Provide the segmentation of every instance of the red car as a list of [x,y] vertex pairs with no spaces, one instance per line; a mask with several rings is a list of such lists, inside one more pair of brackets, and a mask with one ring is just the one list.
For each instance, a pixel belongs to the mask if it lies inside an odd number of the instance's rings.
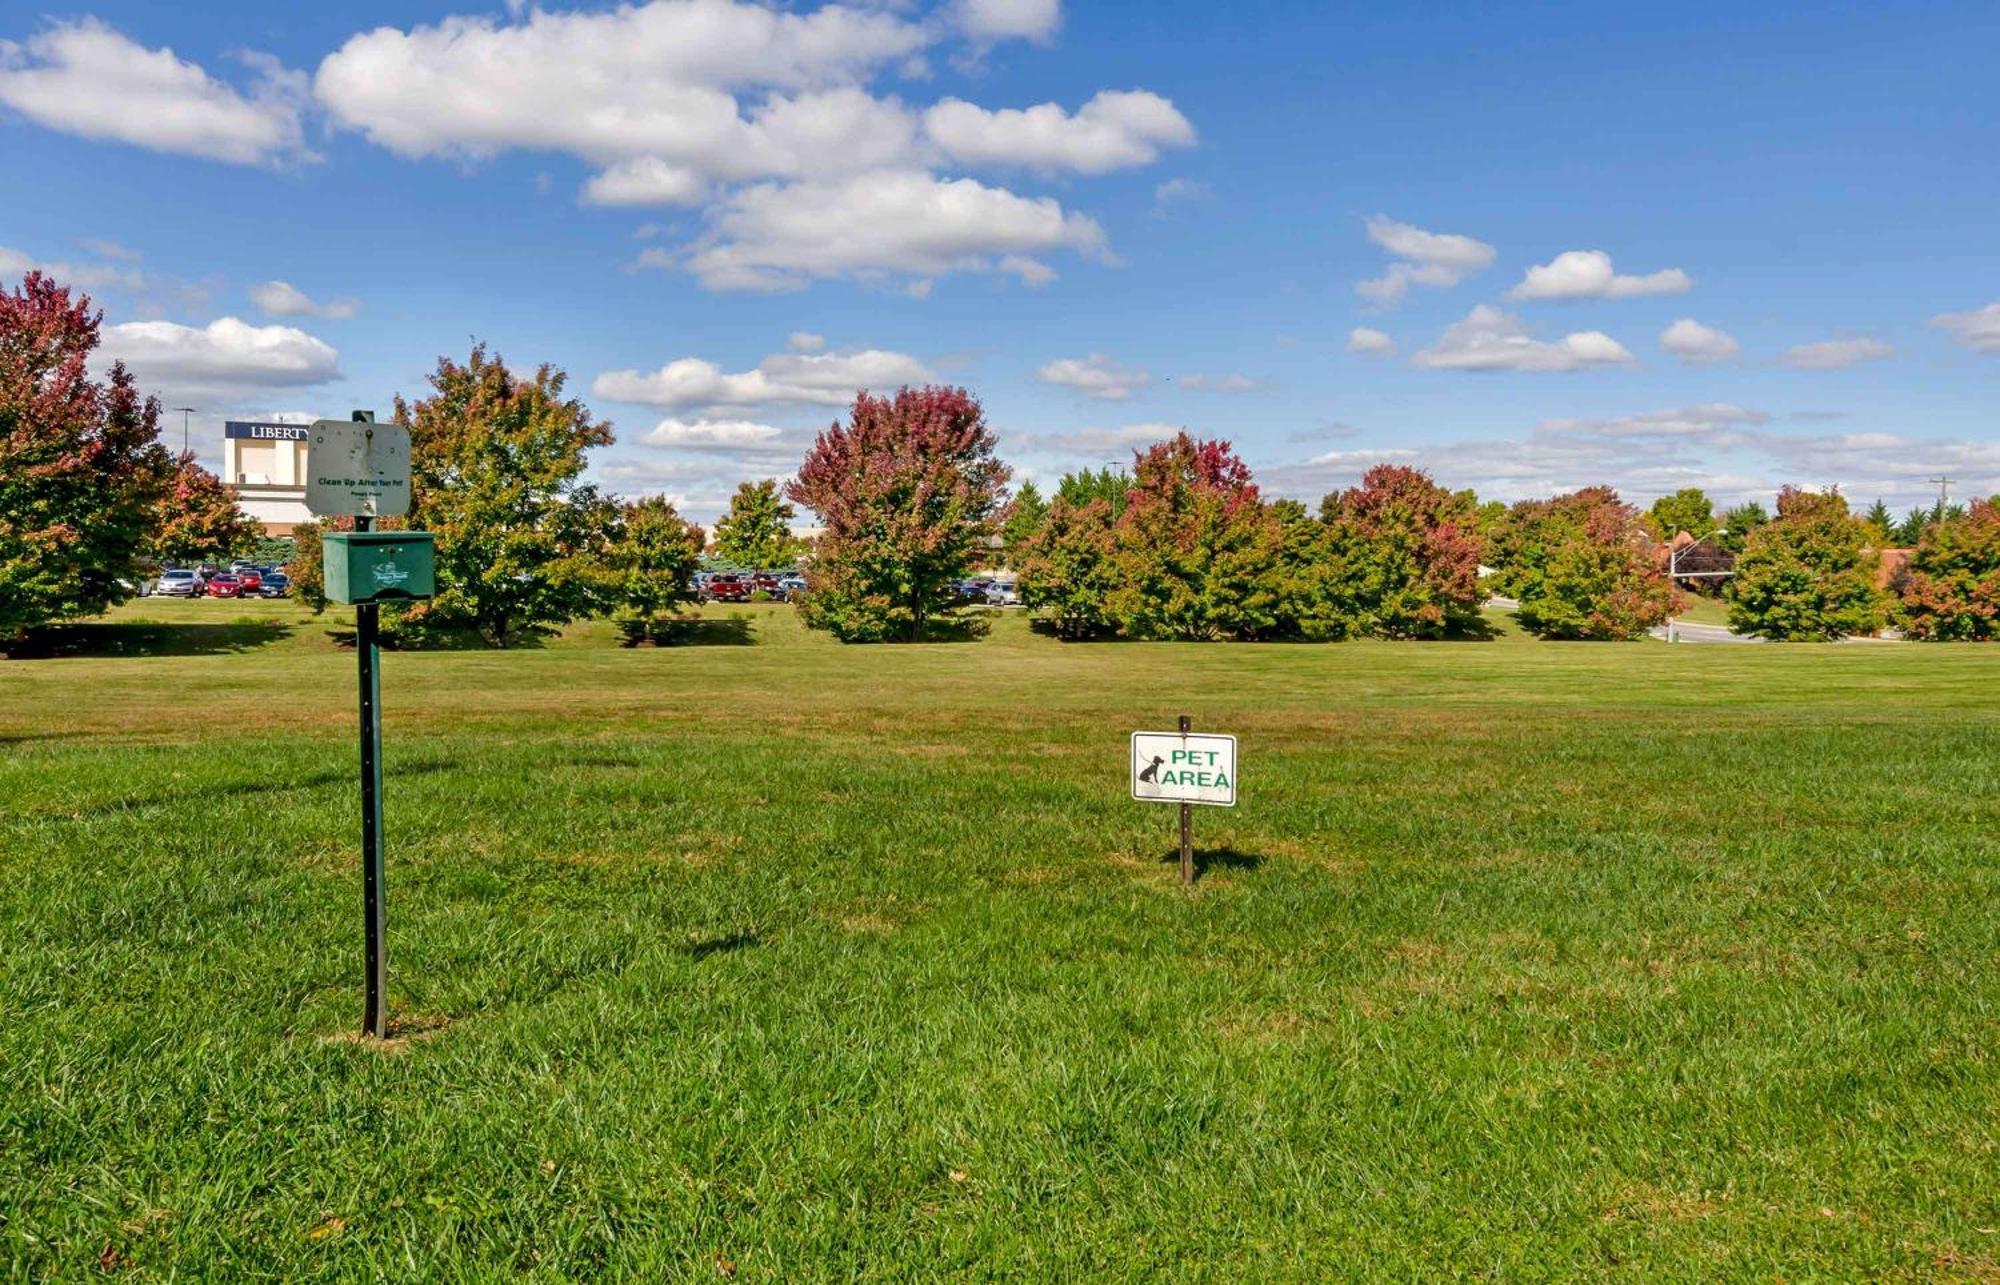
[[256,572],[244,572],[235,574],[239,587],[238,596],[256,596],[262,590],[262,579],[260,574]]
[[700,595],[703,600],[713,602],[748,602],[753,589],[753,583],[749,578],[736,575],[719,575],[709,580],[703,588]]
[[209,596],[219,598],[240,598],[243,592],[243,583],[238,577],[228,574],[219,574],[208,579],[206,592]]

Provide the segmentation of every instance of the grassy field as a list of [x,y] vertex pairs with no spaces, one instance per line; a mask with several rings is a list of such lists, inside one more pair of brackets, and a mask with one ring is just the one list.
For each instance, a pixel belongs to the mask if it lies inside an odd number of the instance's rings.
[[[353,659],[289,604],[142,603],[56,640],[58,659],[0,662],[0,1261],[14,1277],[109,1270],[194,1278],[1100,1278],[1995,1278],[2000,1260],[2000,649],[1490,643],[1308,646],[1058,645],[1011,616],[977,644],[847,649],[800,632],[785,608],[720,610],[701,647],[625,650],[598,624],[531,651],[390,654],[385,662],[393,1041],[360,1042]],[[1180,714],[1242,738],[1242,806],[1197,815],[1200,883],[1183,891],[1171,860],[1174,811],[1127,798],[1124,736]]]

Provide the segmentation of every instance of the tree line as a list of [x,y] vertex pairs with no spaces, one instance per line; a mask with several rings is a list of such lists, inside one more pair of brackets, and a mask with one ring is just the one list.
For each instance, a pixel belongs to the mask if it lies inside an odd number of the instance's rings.
[[[565,373],[546,365],[522,375],[478,345],[463,362],[441,357],[422,399],[393,403],[412,440],[412,509],[404,523],[436,535],[437,596],[389,613],[397,637],[473,636],[503,648],[581,617],[620,615],[643,640],[684,603],[705,553],[759,570],[811,559],[805,622],[847,641],[918,640],[980,629],[952,586],[977,568],[1003,560],[1017,571],[1022,598],[1058,637],[1205,640],[1425,639],[1485,634],[1488,597],[1514,598],[1522,627],[1547,639],[1634,639],[1679,609],[1682,591],[1668,576],[1661,546],[1683,533],[1731,552],[1736,570],[1723,593],[1732,627],[1776,639],[1837,637],[1895,624],[1919,639],[1988,639],[2000,631],[2000,512],[1990,500],[1893,521],[1881,502],[1857,517],[1840,495],[1785,488],[1772,515],[1750,503],[1720,514],[1692,487],[1637,510],[1606,486],[1508,505],[1445,489],[1418,469],[1383,463],[1312,508],[1291,498],[1267,498],[1230,444],[1183,434],[1135,453],[1130,467],[1071,472],[1046,501],[1032,482],[1015,489],[978,400],[961,387],[859,392],[847,416],[818,435],[793,479],[743,482],[711,537],[662,498],[622,501],[583,481],[590,452],[612,442],[612,427],[567,393]],[[159,407],[117,363],[100,379],[88,372],[102,314],[43,275],[0,297],[0,638],[48,621],[94,615],[125,597],[149,560],[224,557],[257,537],[220,479],[159,443]],[[323,608],[317,527],[299,531],[293,568],[300,597]],[[1911,534],[1908,562],[1879,588],[1881,549]],[[823,524],[809,551],[790,528],[801,507]]]

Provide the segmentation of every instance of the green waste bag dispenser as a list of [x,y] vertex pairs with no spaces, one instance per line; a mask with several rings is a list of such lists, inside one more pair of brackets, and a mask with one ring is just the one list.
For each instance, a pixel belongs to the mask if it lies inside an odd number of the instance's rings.
[[427,599],[435,594],[434,538],[431,532],[370,530],[322,535],[325,596],[332,602],[357,605]]

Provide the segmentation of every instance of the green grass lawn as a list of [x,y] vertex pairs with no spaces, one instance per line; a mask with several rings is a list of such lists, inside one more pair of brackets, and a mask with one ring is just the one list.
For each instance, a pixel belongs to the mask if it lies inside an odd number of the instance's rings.
[[[623,650],[601,623],[528,651],[390,653],[385,662],[393,1041],[362,1043],[353,659],[292,604],[138,603],[61,641],[58,659],[0,662],[0,1259],[12,1277],[114,1271],[198,1279],[1035,1277],[1040,1278],[1992,1278],[2000,1256],[2000,648],[1685,647],[1532,643],[1209,646],[1056,644],[1009,615],[980,643],[848,649],[800,631],[786,608],[720,609],[707,646]],[[1127,797],[1125,735],[1180,714],[1241,738],[1242,806],[1197,814],[1200,883],[1183,891],[1172,862],[1174,811]]]

